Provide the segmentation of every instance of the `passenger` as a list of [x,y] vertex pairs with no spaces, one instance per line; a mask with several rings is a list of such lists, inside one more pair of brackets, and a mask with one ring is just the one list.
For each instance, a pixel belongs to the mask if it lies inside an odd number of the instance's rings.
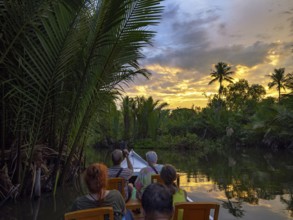
[[175,183],[175,182],[177,178],[177,173],[175,167],[169,164],[165,164],[167,165],[164,165],[161,171],[160,176],[163,181],[165,185],[169,190],[173,196],[173,205],[178,202],[186,202],[187,200],[187,194],[185,190],[179,188]]
[[[165,185],[173,196],[173,205],[174,207],[175,203],[182,202],[186,202],[187,200],[187,194],[185,190],[178,188],[180,187],[176,185],[175,182],[177,178],[177,173],[175,167],[169,164],[166,164],[162,169],[160,175],[160,176],[163,181]],[[178,216],[177,220],[182,220],[183,218],[183,210],[179,210]]]
[[89,191],[89,194],[79,197],[75,200],[72,206],[70,211],[74,211],[93,208],[109,206],[113,207],[114,213],[114,220],[128,219],[132,219],[131,213],[129,216],[129,212],[126,212],[125,206],[125,202],[120,192],[116,190],[106,190],[107,180],[107,167],[103,164],[98,163],[94,163],[85,170],[84,177],[85,182]]
[[162,165],[157,164],[158,157],[157,156],[156,152],[152,151],[150,151],[146,153],[146,159],[148,163],[148,166],[140,170],[140,171],[134,184],[135,184],[136,191],[137,193],[136,195],[138,199],[141,199],[144,189],[150,184],[151,184],[151,176],[154,174],[158,174],[161,172],[162,166]]
[[141,200],[145,218],[143,219],[148,220],[169,220],[172,218],[173,212],[173,199],[172,195],[168,189],[163,185],[158,183],[154,183],[147,186],[142,196],[142,200]]
[[[129,153],[127,149],[121,150],[117,149],[112,152],[112,160],[113,166],[108,169],[108,176],[111,178],[120,177],[124,179],[125,179],[125,194],[126,196],[125,201],[128,201],[131,197],[133,186],[129,181],[133,174],[133,167],[131,162],[129,159]],[[122,168],[121,166],[121,162],[122,162],[125,157],[126,159],[128,168]]]

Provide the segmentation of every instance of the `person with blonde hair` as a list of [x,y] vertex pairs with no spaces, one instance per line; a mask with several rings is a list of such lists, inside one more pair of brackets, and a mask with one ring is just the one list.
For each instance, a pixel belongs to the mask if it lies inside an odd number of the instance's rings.
[[84,180],[87,186],[89,193],[86,195],[77,198],[74,202],[72,206],[70,211],[74,211],[93,208],[99,207],[103,207],[108,206],[113,207],[114,215],[114,219],[117,220],[128,219],[132,218],[127,214],[128,217],[124,217],[126,213],[125,204],[124,199],[119,191],[115,190],[107,190],[108,171],[107,167],[103,164],[99,163],[94,163],[87,167],[84,173]]
[[141,169],[134,184],[136,189],[136,195],[138,199],[141,199],[144,189],[150,184],[151,184],[151,176],[154,174],[158,174],[161,172],[162,166],[163,165],[157,164],[158,157],[155,151],[148,151],[146,154],[146,161],[148,162],[148,166]]

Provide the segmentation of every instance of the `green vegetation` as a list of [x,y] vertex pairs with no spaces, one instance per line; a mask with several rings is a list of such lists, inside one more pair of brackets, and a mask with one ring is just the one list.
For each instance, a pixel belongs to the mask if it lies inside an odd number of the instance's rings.
[[[10,0],[0,2],[0,38],[1,120],[0,136],[1,144],[1,191],[0,196],[1,200],[13,196],[17,196],[19,192],[32,196],[41,187],[46,190],[72,179],[78,172],[82,165],[84,148],[89,140],[93,140],[93,130],[98,126],[97,121],[107,128],[115,126],[115,117],[103,124],[103,114],[110,111],[112,116],[116,111],[111,112],[113,100],[118,97],[120,89],[122,83],[126,84],[139,74],[146,77],[151,73],[139,66],[138,60],[144,57],[140,49],[149,44],[154,34],[147,26],[158,24],[162,11],[161,0],[151,0],[147,1],[139,0],[61,0],[57,1],[41,0]],[[109,129],[109,135],[115,135],[117,131]],[[42,172],[42,181],[39,180]]]
[[[271,97],[265,97],[266,93],[265,88],[258,84],[254,84],[250,85],[248,81],[243,78],[234,83],[229,75],[233,73],[230,66],[221,62],[216,65],[216,69],[211,75],[214,79],[210,82],[219,81],[220,85],[219,93],[210,97],[207,107],[202,109],[196,108],[179,108],[172,110],[165,110],[168,104],[164,103],[155,108],[159,102],[154,102],[152,98],[138,97],[134,98],[126,97],[122,100],[120,118],[120,123],[116,122],[115,126],[119,126],[118,133],[98,142],[97,147],[102,146],[113,147],[117,146],[120,140],[127,141],[129,147],[139,148],[172,149],[196,149],[204,152],[206,148],[215,149],[221,146],[229,146],[233,148],[258,146],[273,150],[287,149],[292,150],[293,144],[293,117],[293,107],[292,74],[284,74],[285,68],[275,69],[276,75],[279,71],[283,77],[276,77],[279,81],[272,78],[271,86],[276,85],[278,89],[287,88],[288,94],[279,94],[278,101]],[[101,129],[97,131],[101,138],[106,137],[104,129]],[[221,83],[225,80],[231,83],[224,87]],[[108,115],[109,118],[113,120],[118,115]],[[113,130],[115,128],[109,128],[105,130]]]
[[[293,79],[292,74],[285,74],[285,68],[276,69],[270,76],[272,80],[268,87],[276,86],[279,93],[278,101],[270,97],[265,98],[265,89],[260,85],[255,84],[251,85],[244,78],[234,83],[231,76],[234,72],[228,64],[219,61],[212,72],[210,84],[219,81],[219,93],[210,97],[206,108],[180,108],[172,110],[166,109],[168,105],[150,97],[123,97],[119,108],[116,103],[121,94],[121,83],[126,84],[138,75],[148,77],[150,73],[139,66],[138,60],[144,57],[140,50],[150,42],[154,32],[148,30],[146,26],[158,24],[162,10],[159,0],[95,0],[91,1],[77,0],[50,1],[46,0],[28,1],[11,0],[0,2],[0,26],[2,31],[0,36],[1,126],[0,198],[4,200],[21,195],[39,196],[41,189],[51,191],[61,184],[68,182],[79,173],[90,158],[85,158],[84,153],[90,146],[109,148],[118,147],[121,140],[126,141],[129,147],[140,148],[195,150],[203,155],[212,150],[221,151],[224,146],[237,148],[255,146],[259,146],[275,150],[280,149],[293,149]],[[281,90],[286,88],[287,94],[281,94]],[[223,82],[230,82],[225,88]]]

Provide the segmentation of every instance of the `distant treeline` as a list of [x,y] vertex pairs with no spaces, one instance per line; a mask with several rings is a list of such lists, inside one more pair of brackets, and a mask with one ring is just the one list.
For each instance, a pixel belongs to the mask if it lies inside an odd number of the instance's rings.
[[[278,98],[266,97],[266,90],[262,85],[256,84],[250,85],[247,80],[241,79],[235,82],[231,76],[234,73],[228,64],[221,62],[215,65],[215,70],[210,74],[212,78],[209,84],[216,82],[220,84],[218,94],[210,96],[206,107],[202,108],[195,107],[189,108],[179,108],[171,110],[166,109],[168,104],[155,100],[151,97],[138,97],[132,98],[128,97],[124,97],[119,111],[114,103],[109,104],[109,111],[105,112],[105,116],[99,119],[99,126],[97,126],[97,133],[93,137],[92,143],[97,143],[96,146],[103,146],[112,147],[121,140],[127,141],[130,147],[175,148],[199,148],[206,145],[216,146],[216,142],[233,147],[264,147],[273,150],[286,149],[293,150],[293,74],[285,74],[285,68],[276,69],[268,76],[271,80],[268,85],[270,89],[274,87],[278,90]],[[224,80],[230,82],[225,88],[223,84]]]

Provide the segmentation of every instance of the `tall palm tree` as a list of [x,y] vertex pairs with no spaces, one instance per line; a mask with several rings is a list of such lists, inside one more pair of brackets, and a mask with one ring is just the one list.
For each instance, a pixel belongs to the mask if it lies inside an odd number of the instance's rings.
[[128,96],[127,96],[123,98],[121,106],[121,109],[123,117],[123,123],[124,127],[123,132],[123,138],[125,141],[129,141],[130,137],[131,127],[131,121],[133,121],[132,112],[132,108],[131,108],[133,104],[134,100]]
[[158,131],[160,125],[161,119],[162,109],[168,106],[168,103],[164,102],[162,102],[159,100],[154,101],[152,97],[149,97],[146,101],[145,106],[148,112],[148,122],[147,120],[148,126],[148,136],[152,138],[154,140],[156,140]]
[[288,73],[286,77],[286,82],[285,87],[290,89],[292,94],[293,92],[293,73]]
[[231,66],[223,62],[219,62],[219,63],[215,65],[215,70],[212,70],[211,74],[210,72],[210,76],[213,78],[209,83],[209,85],[215,82],[216,81],[218,81],[220,85],[219,88],[219,97],[221,97],[223,90],[223,82],[226,81],[232,83],[233,83],[233,78],[229,75],[231,75],[235,72],[233,71],[231,71]]
[[136,97],[135,100],[135,109],[133,110],[135,113],[135,118],[137,130],[137,137],[140,138],[145,138],[150,137],[154,139],[156,138],[157,132],[159,127],[161,110],[167,106],[169,105],[165,102],[160,103],[160,100],[156,100],[156,101],[151,97],[146,98],[142,96],[143,97]]
[[287,81],[285,73],[285,68],[280,68],[278,69],[274,69],[274,72],[269,75],[268,75],[271,79],[272,81],[268,83],[269,88],[271,89],[271,88],[276,86],[276,88],[278,92],[278,101],[280,104],[281,89],[283,89],[285,90],[286,81]]
[[0,26],[1,30],[0,47],[0,55],[1,127],[1,158],[5,157],[3,151],[9,149],[16,151],[25,148],[25,154],[18,154],[21,164],[26,164],[23,169],[20,182],[25,183],[30,174],[29,170],[34,159],[33,155],[38,144],[51,143],[48,147],[57,150],[56,162],[53,177],[56,177],[56,183],[60,172],[61,180],[65,180],[64,175],[68,174],[75,154],[80,152],[83,147],[84,140],[88,135],[88,129],[94,118],[99,116],[100,110],[107,107],[107,100],[111,100],[118,94],[119,84],[128,82],[138,75],[148,76],[148,71],[140,68],[138,60],[143,58],[142,48],[150,43],[154,33],[147,26],[158,24],[162,11],[161,0],[62,0],[56,1],[38,0],[34,1],[20,0],[12,0],[8,1],[0,1]]

